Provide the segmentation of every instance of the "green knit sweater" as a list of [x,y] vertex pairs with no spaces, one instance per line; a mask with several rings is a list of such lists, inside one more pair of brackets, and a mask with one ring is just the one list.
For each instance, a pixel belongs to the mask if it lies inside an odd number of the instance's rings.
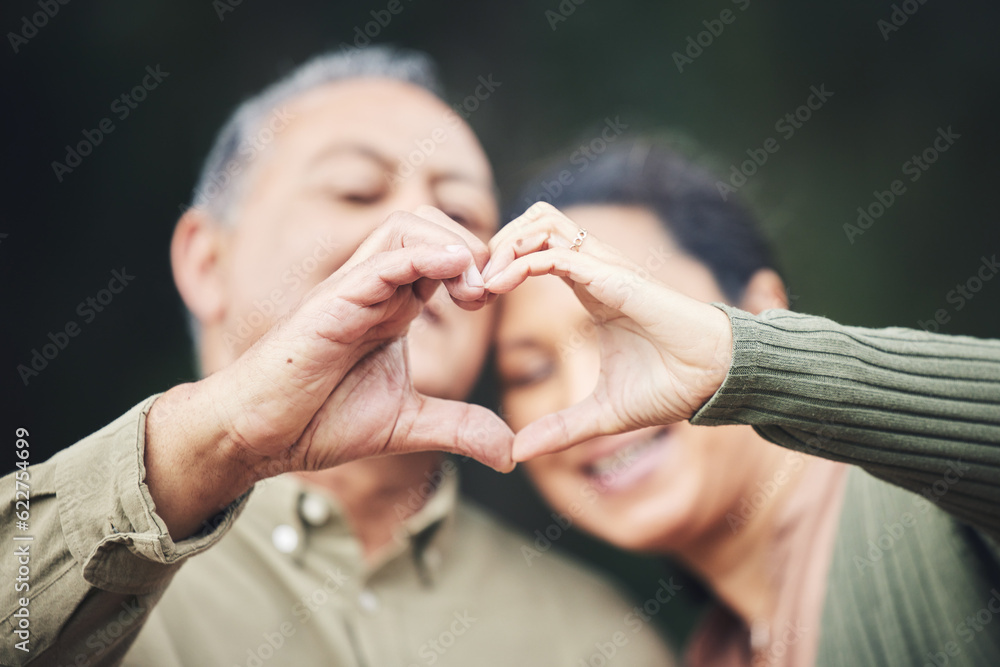
[[817,665],[953,665],[1000,666],[1000,470],[1000,342],[895,328],[876,330],[842,326],[826,319],[776,310],[757,316],[720,304],[733,323],[733,362],[728,377],[714,397],[690,420],[694,425],[746,424],[777,445],[858,466],[850,472],[830,571],[820,634]]

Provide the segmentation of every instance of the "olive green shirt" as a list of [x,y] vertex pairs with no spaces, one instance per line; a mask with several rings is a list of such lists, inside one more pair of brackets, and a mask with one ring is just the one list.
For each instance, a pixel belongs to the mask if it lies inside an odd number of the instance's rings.
[[1000,420],[1000,341],[940,335],[898,328],[873,330],[840,325],[824,318],[774,310],[756,316],[716,303],[729,315],[733,328],[733,359],[727,378],[713,398],[690,420],[694,425],[750,424],[764,437],[781,446],[858,466],[849,471],[830,569],[820,627],[804,627],[790,633],[774,632],[766,662],[778,663],[788,644],[806,632],[820,639],[816,664],[823,667],[869,665],[1000,666]]
[[[15,648],[19,606],[11,584],[3,588],[3,637],[0,643],[0,663],[7,665],[131,665],[150,667],[317,665],[423,666],[428,665],[672,665],[672,658],[656,634],[609,585],[552,551],[524,557],[531,540],[503,528],[481,511],[458,500],[454,465],[413,494],[398,516],[408,516],[391,547],[373,564],[366,563],[362,550],[334,497],[289,475],[267,480],[210,521],[203,534],[174,544],[157,514],[143,480],[144,423],[151,397],[102,430],[29,470],[32,491],[29,594],[30,653]],[[3,540],[10,546],[14,535],[12,510],[3,508]],[[13,497],[13,475],[0,481],[3,497]],[[8,547],[3,564],[16,563]]]

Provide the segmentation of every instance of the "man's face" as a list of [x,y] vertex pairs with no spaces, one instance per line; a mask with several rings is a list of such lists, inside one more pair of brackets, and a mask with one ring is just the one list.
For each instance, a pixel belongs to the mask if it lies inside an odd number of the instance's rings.
[[[227,306],[217,325],[231,356],[207,367],[223,365],[235,359],[284,314],[293,309],[306,292],[341,266],[372,230],[392,212],[430,205],[439,208],[485,241],[495,232],[498,217],[489,164],[471,129],[432,94],[411,84],[383,79],[356,79],[324,85],[291,101],[284,108],[291,120],[249,167],[241,200],[237,202],[231,230],[227,231],[221,258]],[[490,308],[470,313],[453,305],[441,288],[412,326],[409,337],[411,370],[417,390],[430,395],[460,400],[470,391],[486,354],[492,319]]]

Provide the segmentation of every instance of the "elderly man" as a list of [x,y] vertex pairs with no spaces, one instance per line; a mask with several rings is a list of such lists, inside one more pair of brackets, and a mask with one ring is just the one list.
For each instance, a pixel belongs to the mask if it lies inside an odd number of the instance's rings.
[[[203,379],[146,399],[109,426],[29,470],[33,535],[29,591],[5,594],[2,664],[183,666],[202,665],[523,665],[668,664],[669,658],[650,628],[622,630],[629,609],[609,587],[553,553],[525,564],[519,538],[457,498],[455,466],[440,450],[472,456],[500,470],[512,469],[510,430],[489,410],[464,403],[484,360],[492,323],[481,276],[498,218],[490,166],[470,128],[433,93],[435,85],[424,57],[374,48],[353,54],[321,56],[240,106],[215,142],[190,209],[178,222],[170,252],[176,283],[195,324]],[[31,611],[27,643],[15,635],[25,607]],[[10,545],[13,505],[4,507],[4,535]],[[13,474],[3,480],[6,497],[15,497]]]

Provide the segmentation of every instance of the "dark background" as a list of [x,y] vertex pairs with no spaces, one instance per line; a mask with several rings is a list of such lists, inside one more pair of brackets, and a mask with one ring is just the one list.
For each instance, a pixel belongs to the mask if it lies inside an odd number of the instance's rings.
[[[508,197],[545,157],[569,155],[581,141],[595,137],[605,117],[619,115],[630,136],[665,127],[711,154],[723,175],[771,136],[782,145],[743,189],[776,246],[796,309],[863,326],[915,326],[945,308],[947,333],[994,337],[1000,335],[1000,279],[988,281],[960,311],[946,300],[948,292],[975,275],[982,258],[1000,252],[994,199],[1000,174],[996,87],[1000,81],[999,6],[984,2],[904,2],[914,14],[885,40],[876,22],[891,19],[892,2],[751,1],[745,11],[729,0],[681,3],[587,0],[552,29],[545,11],[558,11],[559,0],[509,0],[497,3],[402,0],[404,8],[375,39],[426,50],[437,59],[455,102],[474,90],[477,76],[491,75],[502,85],[469,119],[495,163],[501,188]],[[387,2],[245,1],[220,16],[211,1],[69,2],[15,53],[7,33],[23,31],[22,18],[40,12],[37,1],[8,0],[0,11],[4,149],[0,260],[4,284],[4,437],[12,444],[14,426],[28,427],[36,463],[102,426],[149,394],[194,377],[181,304],[171,281],[167,251],[170,234],[215,131],[236,103],[316,52],[348,42]],[[517,475],[503,480],[470,465],[465,485],[530,532],[552,522]],[[661,564],[631,559],[572,534],[558,543],[615,568],[643,599],[654,591]],[[897,177],[906,180],[907,191],[863,234],[849,243],[843,228]],[[72,319],[83,329],[27,387],[16,370]],[[107,116],[116,128],[59,183],[50,164]],[[914,184],[901,174],[902,163],[931,144],[939,127],[950,127],[962,137]],[[792,138],[783,139],[773,126],[821,84],[835,94]],[[77,304],[106,286],[113,270],[124,267],[137,278],[88,324],[76,313]],[[113,100],[143,80],[147,64],[170,74],[124,121],[108,110]],[[737,18],[680,73],[672,57],[727,7]],[[692,620],[688,605],[700,597],[694,585],[686,587],[686,598],[660,617],[679,637]],[[4,445],[3,471],[14,467],[13,448]]]

